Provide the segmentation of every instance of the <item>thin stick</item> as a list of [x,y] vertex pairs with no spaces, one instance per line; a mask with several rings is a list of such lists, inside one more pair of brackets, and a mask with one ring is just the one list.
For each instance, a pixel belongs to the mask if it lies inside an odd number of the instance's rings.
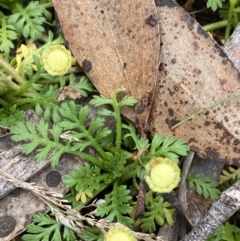
[[230,218],[239,208],[240,206],[240,181],[237,181],[234,185],[225,191],[220,195],[219,199],[213,202],[208,212],[197,226],[192,229],[190,233],[185,236],[181,241],[202,241],[206,239],[210,234],[212,234],[215,229]]

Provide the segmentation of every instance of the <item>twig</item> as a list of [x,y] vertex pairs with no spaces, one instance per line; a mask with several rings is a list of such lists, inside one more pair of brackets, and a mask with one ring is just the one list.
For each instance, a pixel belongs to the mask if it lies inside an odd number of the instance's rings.
[[191,230],[191,232],[184,237],[185,238],[180,241],[202,241],[206,239],[216,228],[224,222],[228,220],[239,208],[240,206],[240,181],[237,181],[234,185],[225,191],[220,195],[219,199],[212,203],[212,205],[208,212],[197,226]]

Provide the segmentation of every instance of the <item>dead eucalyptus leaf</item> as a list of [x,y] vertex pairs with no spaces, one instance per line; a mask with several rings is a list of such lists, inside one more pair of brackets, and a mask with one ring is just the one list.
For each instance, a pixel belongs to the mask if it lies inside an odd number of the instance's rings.
[[185,118],[213,104],[240,92],[240,75],[218,45],[200,26],[196,21],[176,4],[169,0],[155,0],[160,21],[161,38],[162,48],[161,46],[160,62],[161,70],[159,74],[159,82],[151,114],[149,118],[150,122],[150,129],[152,133],[161,133],[167,135],[173,134],[188,141],[190,147],[202,157],[207,157],[214,160],[230,164],[240,165],[240,99],[229,101],[193,118],[185,123],[173,129],[173,126]]
[[135,97],[138,101],[137,107],[124,110],[124,115],[136,123],[140,126],[141,133],[145,129],[154,96],[156,83],[158,78],[158,63],[160,46],[158,18],[155,4],[153,0],[147,0],[143,1],[139,0],[82,0],[52,0],[57,13],[64,36],[68,43],[73,54],[78,62],[82,67],[98,90],[103,95],[109,97],[115,89],[120,88],[126,89],[126,94]]

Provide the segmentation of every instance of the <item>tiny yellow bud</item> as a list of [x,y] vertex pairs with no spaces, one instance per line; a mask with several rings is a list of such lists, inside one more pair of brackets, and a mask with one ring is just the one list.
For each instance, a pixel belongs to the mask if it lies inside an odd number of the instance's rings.
[[155,192],[162,193],[168,193],[172,191],[173,189],[177,187],[180,180],[180,170],[177,164],[169,159],[167,158],[155,158],[151,160],[150,160],[148,164],[146,165],[145,176],[145,180],[151,190]]
[[43,67],[49,74],[54,75],[62,75],[66,74],[71,67],[72,59],[70,51],[69,51],[62,45],[54,45],[45,49],[42,54]]
[[107,233],[106,233],[104,237],[104,241],[137,241],[133,234],[129,229],[125,227],[120,226],[118,227],[114,227],[109,229]]

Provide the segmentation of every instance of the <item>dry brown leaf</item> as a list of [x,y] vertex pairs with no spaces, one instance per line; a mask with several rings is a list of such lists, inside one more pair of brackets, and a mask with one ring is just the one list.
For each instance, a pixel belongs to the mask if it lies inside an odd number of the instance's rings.
[[63,0],[53,0],[54,6],[58,16],[65,37],[75,57],[84,70],[91,79],[93,83],[102,95],[109,97],[115,89],[120,88],[126,89],[126,94],[133,96],[138,100],[138,104],[135,108],[127,109],[124,113],[128,118],[137,123],[141,131],[145,130],[154,95],[157,80],[159,52],[160,47],[158,17],[157,17],[155,4],[153,0],[135,0],[131,1],[119,0],[73,0],[69,1]]
[[78,90],[71,86],[63,86],[65,87],[61,87],[58,91],[57,102],[60,102],[67,98],[73,99],[77,99],[81,97],[81,96]]
[[210,158],[214,160],[230,164],[240,165],[240,99],[231,101],[210,110],[203,114],[198,116],[174,129],[171,128],[180,121],[198,111],[235,94],[240,91],[240,75],[215,41],[211,39],[207,33],[203,31],[199,24],[177,5],[169,0],[156,0],[158,14],[160,21],[161,39],[162,45],[160,59],[162,69],[159,76],[160,81],[158,85],[153,108],[150,117],[150,127],[152,134],[157,133],[161,133],[167,135],[173,134],[188,141],[191,148],[201,156]]

